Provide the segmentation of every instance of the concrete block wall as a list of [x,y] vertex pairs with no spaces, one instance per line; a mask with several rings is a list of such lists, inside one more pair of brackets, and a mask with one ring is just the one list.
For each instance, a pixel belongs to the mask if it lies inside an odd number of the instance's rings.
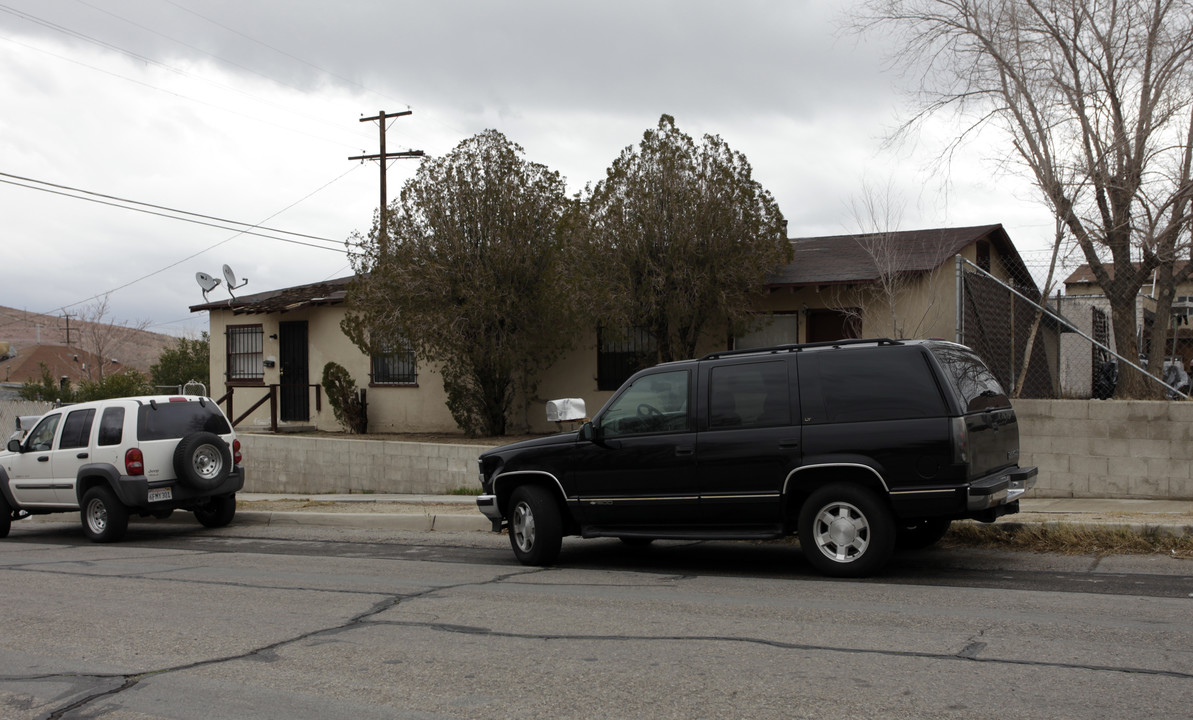
[[420,443],[320,436],[256,434],[242,433],[237,435],[241,442],[247,476],[244,491],[250,492],[310,494],[327,493],[390,493],[445,494],[457,489],[479,487],[477,458],[488,446],[459,444]]
[[[1036,465],[1041,469],[1034,497],[1077,497],[1193,500],[1193,403],[1128,401],[1018,400],[1015,405],[1020,424],[1021,465]],[[420,443],[320,436],[241,434],[247,472],[246,491],[278,493],[396,493],[437,494],[478,486],[477,458],[489,445]]]
[[1021,465],[1037,465],[1041,471],[1034,497],[1091,497],[1147,499],[1193,499],[1193,403],[1181,402],[1050,400],[1017,400],[1015,406],[1020,425]]

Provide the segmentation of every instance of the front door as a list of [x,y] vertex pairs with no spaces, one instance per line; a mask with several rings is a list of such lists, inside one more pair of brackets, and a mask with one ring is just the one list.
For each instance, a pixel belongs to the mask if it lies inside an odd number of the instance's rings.
[[598,437],[591,443],[579,442],[571,466],[581,522],[590,527],[639,529],[689,525],[699,521],[699,496],[695,484],[696,454],[696,435],[691,412],[691,374],[686,369],[642,376],[610,403],[596,420]]
[[51,460],[55,440],[63,415],[59,413],[53,413],[43,418],[34,428],[23,442],[22,451],[5,457],[5,468],[14,499],[21,507],[33,507],[53,505],[57,503]]
[[279,387],[280,399],[280,420],[287,422],[305,422],[309,420],[309,386],[308,325],[306,321],[279,323],[280,383]]

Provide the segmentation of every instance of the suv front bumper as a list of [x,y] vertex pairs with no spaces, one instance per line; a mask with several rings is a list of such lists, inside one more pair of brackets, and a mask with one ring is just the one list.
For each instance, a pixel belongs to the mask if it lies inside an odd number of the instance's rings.
[[476,501],[478,509],[491,521],[493,532],[500,532],[503,522],[503,518],[497,504],[496,496],[491,494],[484,494],[477,497]]

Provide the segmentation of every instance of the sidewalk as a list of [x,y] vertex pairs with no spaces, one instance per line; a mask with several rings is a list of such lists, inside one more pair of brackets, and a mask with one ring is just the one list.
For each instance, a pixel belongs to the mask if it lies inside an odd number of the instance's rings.
[[[470,496],[377,494],[324,495],[240,493],[238,497],[237,522],[282,525],[313,525],[383,529],[459,531],[489,531],[491,523],[476,509],[475,498]],[[1074,499],[1024,498],[1021,502],[1021,513],[1002,518],[1000,522],[1027,523],[1061,522],[1072,524],[1138,527],[1162,527],[1176,535],[1193,535],[1193,501],[1102,499]]]

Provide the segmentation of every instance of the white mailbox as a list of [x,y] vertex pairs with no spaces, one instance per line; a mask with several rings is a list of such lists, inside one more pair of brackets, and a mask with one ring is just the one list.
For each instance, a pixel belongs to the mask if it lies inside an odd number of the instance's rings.
[[547,401],[546,407],[547,422],[557,422],[581,420],[586,417],[585,401],[580,398],[567,398]]

